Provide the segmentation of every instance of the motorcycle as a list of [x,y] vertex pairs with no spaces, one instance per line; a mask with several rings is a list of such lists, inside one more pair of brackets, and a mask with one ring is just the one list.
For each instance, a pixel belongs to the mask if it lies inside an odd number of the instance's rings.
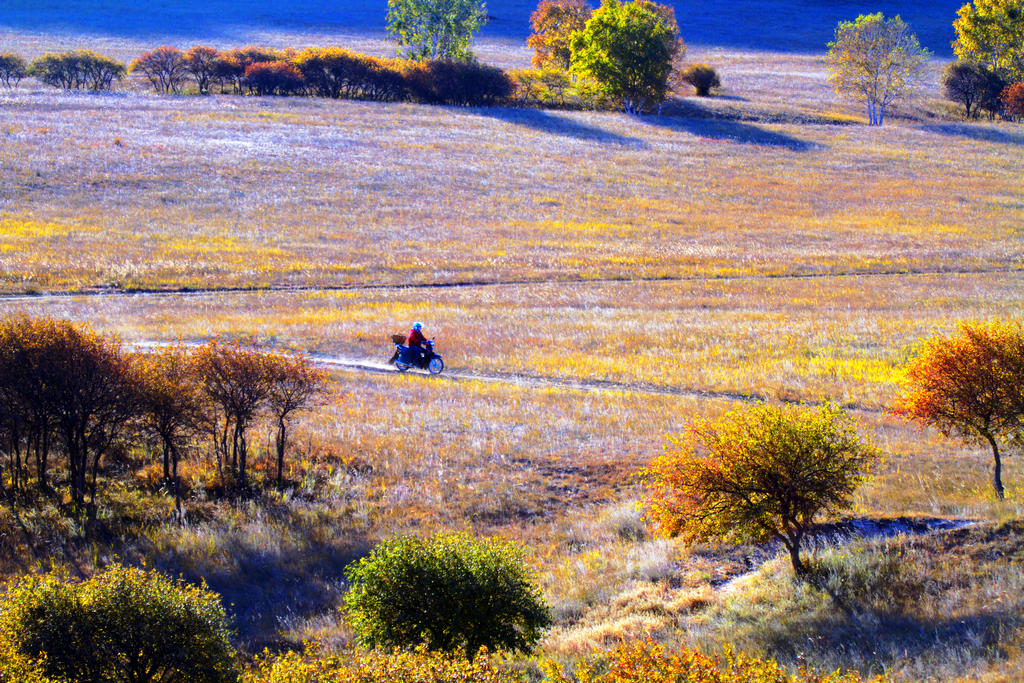
[[397,334],[392,340],[395,344],[395,351],[389,362],[394,364],[399,373],[414,367],[425,370],[434,375],[440,374],[444,368],[444,363],[442,357],[434,351],[434,339],[426,341],[426,349],[421,350],[417,357],[417,350],[404,344],[404,336],[399,340]]

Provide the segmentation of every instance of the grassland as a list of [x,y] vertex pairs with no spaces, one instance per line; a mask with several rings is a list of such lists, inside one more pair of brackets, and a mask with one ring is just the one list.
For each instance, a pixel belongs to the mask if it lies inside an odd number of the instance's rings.
[[[422,318],[452,370],[493,381],[336,371],[331,401],[302,424],[288,489],[231,507],[203,495],[201,463],[184,472],[192,494],[186,527],[165,523],[170,503],[112,486],[103,495],[127,526],[96,543],[51,511],[0,517],[6,574],[58,562],[86,571],[114,554],[208,580],[230,603],[246,650],[318,638],[331,650],[351,637],[336,611],[344,565],[378,539],[403,532],[464,528],[514,537],[530,547],[557,620],[541,652],[566,661],[642,633],[714,650],[732,644],[798,663],[889,671],[907,680],[966,678],[1012,679],[1019,666],[1022,609],[1018,597],[1022,477],[1015,459],[1006,472],[1008,503],[996,504],[988,486],[988,456],[886,415],[915,343],[964,319],[1020,318],[1022,309],[1023,127],[943,119],[934,87],[882,130],[862,126],[859,108],[833,99],[820,58],[703,48],[692,55],[719,66],[727,89],[713,101],[680,100],[670,116],[636,119],[605,113],[454,109],[297,99],[155,97],[135,90],[100,96],[59,94],[29,86],[0,94],[0,275],[5,293],[79,292],[1,299],[0,312],[24,311],[85,321],[132,342],[229,336],[348,358],[384,360],[387,336]],[[771,550],[688,547],[649,535],[637,510],[636,472],[692,417],[756,399],[841,402],[857,413],[864,432],[890,454],[872,482],[858,493],[853,516],[929,516],[977,521],[976,526],[940,535],[845,545],[822,551],[822,572],[860,571],[857,612],[835,615],[821,594],[795,586]],[[889,593],[864,576],[898,576]],[[526,53],[502,48],[504,63],[523,64]],[[893,554],[908,558],[897,571],[885,563]]]

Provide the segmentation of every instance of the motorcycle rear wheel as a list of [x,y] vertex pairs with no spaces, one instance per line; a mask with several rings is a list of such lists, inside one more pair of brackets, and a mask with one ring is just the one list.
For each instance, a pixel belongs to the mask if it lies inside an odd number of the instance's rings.
[[398,372],[404,372],[408,370],[411,366],[400,361],[396,360],[394,364]]
[[444,362],[440,357],[436,356],[429,361],[428,366],[428,371],[432,374],[436,375],[441,373],[444,368]]

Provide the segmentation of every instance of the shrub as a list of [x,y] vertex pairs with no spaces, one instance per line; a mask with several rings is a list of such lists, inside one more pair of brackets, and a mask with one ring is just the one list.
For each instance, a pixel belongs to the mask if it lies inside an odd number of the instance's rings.
[[1019,82],[1006,87],[1001,94],[1001,99],[1004,113],[1008,116],[1019,120],[1024,118],[1024,82]]
[[345,597],[345,605],[361,641],[369,647],[405,647],[423,645],[430,650],[451,651],[460,650],[472,657],[482,646],[490,649],[529,650],[550,621],[548,608],[525,564],[522,554],[513,545],[492,539],[483,541],[461,534],[436,536],[426,539],[400,537],[381,543],[367,556],[346,570],[352,586]]
[[972,110],[984,109],[992,113],[998,110],[999,95],[1005,85],[997,74],[979,63],[960,60],[949,65],[945,70],[942,77],[943,91],[947,98],[964,106],[966,118],[972,117]]
[[908,389],[896,402],[895,413],[937,428],[946,436],[955,435],[969,442],[991,447],[994,461],[993,488],[1000,499],[1004,498],[1000,441],[1024,441],[1024,330],[1021,326],[997,322],[990,325],[966,323],[960,325],[957,335],[927,340],[907,369]]
[[719,538],[732,541],[777,539],[789,552],[794,572],[801,577],[808,571],[798,552],[817,515],[848,506],[851,496],[877,455],[874,450],[860,443],[850,419],[832,406],[816,411],[795,407],[781,408],[762,404],[733,412],[716,421],[705,419],[693,422],[685,436],[674,443],[676,447],[654,461],[641,475],[647,490],[648,512],[664,532],[692,537]]
[[704,97],[709,96],[712,89],[721,87],[721,83],[718,75],[713,68],[705,64],[696,64],[687,68],[679,74],[678,79],[681,83],[685,83],[691,85],[694,89],[697,96]]
[[414,98],[427,103],[461,106],[493,105],[507,101],[514,93],[514,85],[510,77],[501,69],[473,62],[432,61],[420,63],[409,63],[406,68],[405,75]]
[[275,439],[275,447],[278,484],[282,483],[283,469],[289,426],[296,412],[311,408],[324,395],[327,375],[323,370],[314,367],[307,357],[295,354],[271,354],[266,357],[267,408],[276,428]]
[[537,105],[547,107],[561,107],[566,106],[568,99],[575,94],[575,89],[570,75],[565,71],[556,68],[530,69],[519,70],[509,73],[514,85],[512,98],[518,105]]
[[11,584],[0,608],[0,641],[24,661],[41,661],[38,668],[48,677],[56,680],[145,682],[168,681],[207,683],[236,681],[239,673],[223,607],[218,596],[206,589],[171,580],[156,572],[115,566],[98,575],[75,584],[56,574],[26,577]]
[[301,74],[311,93],[318,96],[336,98],[362,98],[376,100],[389,100],[400,99],[404,96],[405,88],[400,66],[388,61],[338,48],[309,48],[298,53],[290,62]]
[[33,62],[28,72],[45,84],[68,90],[75,89],[106,90],[110,88],[114,80],[120,80],[124,77],[126,70],[124,65],[110,58],[102,56],[88,50],[80,50],[56,54],[48,53]]
[[0,54],[0,83],[7,87],[17,86],[24,77],[28,75],[28,70],[25,60],[18,55],[11,53]]
[[263,96],[268,95],[288,95],[299,91],[303,85],[302,74],[286,61],[273,61],[271,62],[257,62],[249,65],[245,69],[244,83],[252,94]]
[[259,660],[255,671],[246,678],[246,683],[374,683],[422,681],[426,683],[516,683],[520,678],[506,671],[486,657],[477,657],[471,662],[460,656],[418,649],[414,651],[374,652],[363,654],[356,653],[343,657],[319,659],[309,659],[292,652],[277,658],[264,656]]
[[167,46],[162,46],[152,51],[145,53],[131,63],[128,71],[135,72],[141,72],[149,81],[155,90],[160,93],[177,93],[186,79],[188,72],[184,58],[180,50]]
[[[787,673],[776,661],[753,657],[727,650],[723,657],[712,657],[695,650],[682,650],[678,653],[670,653],[664,646],[649,640],[642,640],[631,643],[624,643],[612,653],[606,670],[585,669],[577,675],[578,683],[635,683],[641,681],[653,682],[734,683],[860,683],[863,679],[856,673],[818,674],[804,670],[793,674]],[[570,683],[568,679],[553,667],[549,667],[550,680],[554,683]],[[882,679],[876,678],[874,683],[882,683]]]

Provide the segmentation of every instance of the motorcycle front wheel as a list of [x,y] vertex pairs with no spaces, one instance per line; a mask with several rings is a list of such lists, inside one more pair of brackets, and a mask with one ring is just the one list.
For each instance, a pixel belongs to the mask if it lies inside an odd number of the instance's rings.
[[430,373],[436,375],[441,373],[444,368],[444,362],[440,357],[436,356],[430,360],[428,365],[428,369]]

